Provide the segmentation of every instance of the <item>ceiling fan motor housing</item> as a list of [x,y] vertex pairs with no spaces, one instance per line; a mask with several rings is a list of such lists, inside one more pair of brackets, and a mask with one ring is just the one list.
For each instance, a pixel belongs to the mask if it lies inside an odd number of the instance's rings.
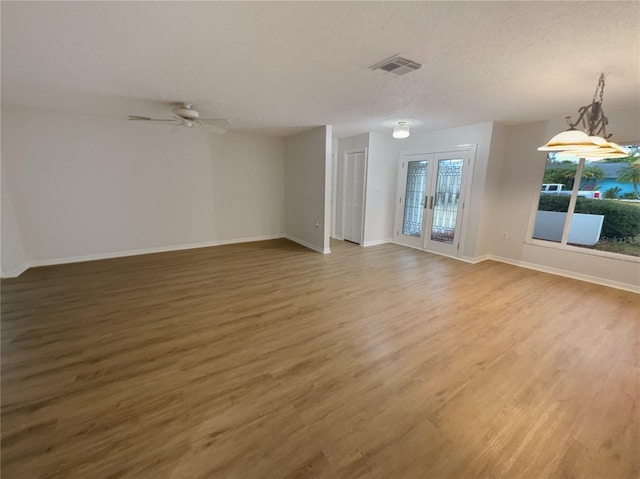
[[190,108],[190,105],[185,105],[185,106],[173,109],[173,113],[185,119],[195,120],[199,119],[199,112]]

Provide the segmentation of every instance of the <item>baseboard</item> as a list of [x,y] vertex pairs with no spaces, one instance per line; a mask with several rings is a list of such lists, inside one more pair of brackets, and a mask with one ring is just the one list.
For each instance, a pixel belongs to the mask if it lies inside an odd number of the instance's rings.
[[640,293],[640,286],[616,281],[579,273],[567,270],[531,263],[493,255],[487,255],[487,259],[533,270],[552,274],[578,280],[585,281],[591,283],[623,290],[636,293]]
[[[571,271],[512,259],[489,254],[476,257],[467,257],[465,256],[458,258],[452,256],[444,255],[443,256],[467,262],[472,264],[476,264],[487,260],[491,260],[542,272],[548,273],[579,280],[636,293],[640,293],[640,286],[583,274]],[[411,247],[400,243],[393,242],[402,246]],[[426,251],[420,248],[412,247],[421,251]]]
[[367,241],[363,242],[362,246],[365,247],[373,246],[390,243],[393,242],[393,238],[386,238],[386,239]]
[[473,257],[463,256],[459,259],[468,263],[475,264],[491,259],[490,255],[486,254],[478,257]]
[[15,278],[19,276],[27,270],[27,269],[32,266],[28,263],[23,263],[23,264],[19,266],[19,267],[7,272],[3,271],[2,272],[0,277],[4,279]]
[[149,254],[193,249],[242,243],[277,239],[286,237],[282,234],[275,234],[241,238],[194,243],[179,245],[165,246],[113,252],[84,255],[78,256],[29,261],[22,265],[21,267],[9,272],[2,272],[2,278],[14,278],[18,276],[28,269],[34,267],[48,266],[91,261]]
[[327,254],[331,252],[329,248],[323,248],[291,235],[285,235],[286,238],[292,241],[322,254]]
[[[90,261],[147,254],[193,249],[231,244],[277,239],[285,237],[290,240],[317,252],[327,254],[331,252],[329,248],[320,248],[299,238],[289,235],[276,234],[216,241],[140,249],[108,253],[85,255],[81,256],[29,261],[10,271],[2,271],[1,277],[6,279],[18,277],[30,268],[35,267]],[[521,261],[499,256],[487,254],[477,257],[448,257],[474,264],[487,260],[491,260],[538,271],[557,275],[632,292],[640,294],[640,286],[601,278],[552,267]],[[372,246],[376,244],[393,243],[408,247],[412,246],[403,245],[390,239],[370,242],[366,242],[363,246]],[[422,251],[426,251],[420,248],[413,248]]]

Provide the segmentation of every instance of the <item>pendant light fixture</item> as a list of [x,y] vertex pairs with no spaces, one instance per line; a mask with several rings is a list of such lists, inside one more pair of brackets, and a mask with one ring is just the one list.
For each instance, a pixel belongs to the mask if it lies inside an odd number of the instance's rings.
[[[606,132],[608,120],[604,113],[602,106],[605,83],[604,73],[601,73],[591,104],[578,108],[579,117],[574,123],[569,115],[565,118],[570,128],[566,131],[557,134],[544,145],[538,148],[539,151],[565,152],[574,154],[579,157],[596,159],[609,158],[622,158],[628,156],[628,152],[615,143],[606,140],[613,135]],[[575,129],[579,124],[583,131]]]
[[396,125],[394,126],[392,135],[394,139],[402,139],[406,138],[410,136],[410,128],[407,122],[402,121],[398,121]]
[[411,130],[413,128],[419,127],[422,125],[422,121],[410,118],[403,116],[396,119],[391,120],[387,120],[381,123],[381,126],[385,128],[390,128],[392,131],[392,137],[395,139],[405,139],[410,136]]

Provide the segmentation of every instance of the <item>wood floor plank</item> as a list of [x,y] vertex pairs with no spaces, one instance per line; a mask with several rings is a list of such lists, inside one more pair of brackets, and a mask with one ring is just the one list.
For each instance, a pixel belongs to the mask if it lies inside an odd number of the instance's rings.
[[284,239],[32,269],[1,284],[1,470],[3,478],[244,478],[532,478],[638,479],[640,470],[640,295],[489,261],[474,265],[391,244],[365,248],[334,240],[331,255],[319,255]]

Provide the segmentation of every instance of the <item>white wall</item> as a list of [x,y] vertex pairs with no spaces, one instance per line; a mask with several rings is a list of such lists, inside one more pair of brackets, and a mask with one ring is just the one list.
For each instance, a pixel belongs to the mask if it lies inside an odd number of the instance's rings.
[[[490,253],[502,260],[538,269],[546,270],[631,290],[640,290],[640,266],[636,263],[623,260],[601,257],[585,253],[579,253],[526,243],[530,216],[533,204],[537,200],[546,160],[546,154],[535,150],[554,135],[568,128],[563,118],[554,120],[507,127],[504,139],[504,158],[501,171],[492,173],[490,181],[494,184],[498,175],[498,194],[491,209],[495,210],[494,232],[489,241]],[[610,132],[614,133],[612,140],[622,144],[640,140],[640,111],[635,109],[607,113]],[[508,233],[508,239],[503,238],[504,231]]]
[[285,229],[287,238],[314,250],[324,253],[330,253],[329,238],[331,216],[330,212],[331,204],[331,126],[324,126],[286,138],[285,151]]
[[490,159],[489,155],[491,144],[493,125],[492,121],[462,127],[433,131],[412,133],[410,137],[402,141],[400,148],[400,156],[403,152],[422,153],[445,151],[458,146],[472,144],[477,145],[475,161],[472,171],[466,168],[465,175],[472,175],[471,194],[470,203],[466,205],[463,226],[463,233],[462,256],[471,259],[483,256],[488,253],[486,243],[480,238],[480,233],[487,229],[482,223],[489,220],[488,215],[484,214],[486,187],[485,189],[487,171]]
[[366,188],[364,236],[363,247],[392,241],[393,235],[398,167],[398,142],[393,140],[390,134],[370,132],[369,139],[367,177]]
[[[521,259],[523,245],[526,238],[533,197],[538,194],[546,161],[546,154],[535,150],[547,140],[539,141],[546,136],[546,122],[538,122],[517,126],[505,127],[504,146],[502,169],[490,180],[496,185],[497,194],[490,207],[495,211],[492,232],[488,234],[488,238],[490,254],[513,259]],[[503,236],[505,232],[508,236],[505,240]]]
[[493,242],[498,238],[503,238],[503,233],[500,229],[499,221],[501,218],[496,214],[497,210],[500,206],[502,185],[501,182],[501,173],[504,167],[506,142],[508,131],[505,126],[494,123],[492,132],[490,148],[485,178],[483,207],[481,213],[477,242],[476,258],[484,256],[488,254],[492,251]]
[[27,261],[20,230],[16,218],[12,198],[6,178],[4,170],[1,175],[1,222],[0,229],[1,233],[0,244],[0,260],[2,277],[15,277],[22,273],[26,267]]
[[[179,129],[172,133],[163,125],[134,123],[126,120],[75,116],[32,111],[3,109],[2,142],[3,177],[8,183],[28,262],[39,264],[63,262],[74,259],[116,255],[143,250],[181,247],[284,236],[284,139],[266,136],[230,133],[222,137],[202,130]],[[11,220],[10,204],[2,203],[2,230]],[[3,256],[11,258],[11,265],[19,261],[19,252],[8,251],[3,243]]]

